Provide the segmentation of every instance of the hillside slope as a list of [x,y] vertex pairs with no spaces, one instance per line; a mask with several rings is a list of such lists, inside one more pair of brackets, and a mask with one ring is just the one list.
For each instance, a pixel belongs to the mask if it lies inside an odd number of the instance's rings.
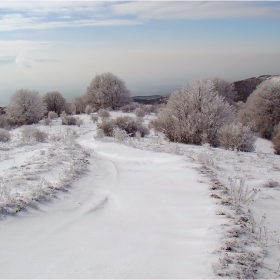
[[246,102],[246,101],[248,97],[257,87],[257,86],[265,80],[268,80],[274,77],[280,77],[280,75],[261,75],[263,76],[253,77],[238,81],[233,82],[237,95],[235,99],[236,102],[241,101]]

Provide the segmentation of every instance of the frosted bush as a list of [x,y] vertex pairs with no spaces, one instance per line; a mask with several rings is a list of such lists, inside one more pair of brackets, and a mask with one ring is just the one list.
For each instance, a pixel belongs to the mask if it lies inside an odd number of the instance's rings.
[[153,107],[152,105],[144,105],[140,107],[142,108],[141,109],[145,112],[144,113],[148,115],[152,113],[154,108]]
[[132,103],[130,104],[129,104],[120,108],[122,112],[124,112],[129,113],[134,111],[139,105],[136,103]]
[[112,120],[105,120],[100,124],[98,124],[98,128],[103,130],[103,131],[106,136],[111,136],[112,138],[113,134],[114,128],[118,127],[119,128],[126,131],[126,132],[130,137],[134,137],[137,131],[138,132],[140,133],[142,137],[149,134],[149,129],[135,118],[128,116],[122,116]]
[[103,109],[99,109],[98,111],[98,115],[102,120],[109,119],[110,118],[110,114],[107,110]]
[[97,123],[98,121],[98,116],[96,115],[92,115],[90,116],[93,123]]
[[58,114],[52,111],[49,111],[48,114],[48,118],[51,120],[58,118]]
[[4,129],[0,128],[0,142],[7,142],[11,140],[11,136],[10,132]]
[[52,121],[51,120],[51,119],[47,117],[47,119],[46,117],[43,121],[43,124],[47,126],[48,125],[50,125]]
[[119,141],[121,142],[125,141],[128,137],[128,135],[125,130],[121,129],[117,127],[113,129],[113,137]]
[[76,124],[79,128],[83,123],[84,125],[84,123],[83,119],[81,119],[78,117],[76,117]]
[[93,113],[94,109],[91,107],[93,106],[87,105],[85,109],[85,113],[88,114],[89,114]]
[[72,116],[66,116],[68,115],[61,117],[62,125],[75,125],[77,124],[77,120],[76,118]]
[[218,132],[218,138],[220,146],[225,149],[232,150],[242,151],[247,152],[251,152],[255,150],[255,146],[254,144],[256,140],[256,138],[248,126],[243,126],[239,123],[237,124],[231,123],[233,124],[226,125],[220,128]]
[[48,135],[46,132],[42,131],[39,129],[33,126],[26,126],[22,128],[21,133],[21,137],[23,141],[28,142],[32,141],[45,142],[48,137]]
[[135,114],[138,118],[139,117],[143,118],[145,115],[145,111],[140,108],[138,108],[135,110]]

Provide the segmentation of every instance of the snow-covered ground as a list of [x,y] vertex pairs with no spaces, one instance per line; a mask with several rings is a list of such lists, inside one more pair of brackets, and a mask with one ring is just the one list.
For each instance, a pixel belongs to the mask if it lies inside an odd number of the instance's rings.
[[[274,155],[269,141],[257,139],[257,153],[243,153],[211,148],[206,145],[202,147],[170,143],[161,136],[151,135],[143,140],[129,139],[121,143],[113,139],[95,139],[96,127],[87,115],[81,115],[85,123],[81,127],[71,126],[62,126],[60,120],[53,121],[52,126],[35,125],[53,136],[48,143],[22,143],[19,138],[21,127],[14,131],[13,142],[0,146],[0,205],[2,212],[0,223],[0,278],[7,278],[220,278],[241,277],[279,278],[280,248],[280,204],[279,179],[280,163],[279,156]],[[126,114],[119,112],[111,112],[112,117]],[[154,116],[145,116],[146,124]]]

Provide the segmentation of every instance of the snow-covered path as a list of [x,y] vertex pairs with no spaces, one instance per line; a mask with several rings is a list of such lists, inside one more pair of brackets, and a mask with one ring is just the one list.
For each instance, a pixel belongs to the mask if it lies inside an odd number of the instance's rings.
[[200,176],[196,170],[180,156],[139,150],[113,143],[101,143],[89,137],[90,133],[78,139],[82,146],[95,149],[90,157],[89,173],[75,182],[67,192],[58,192],[57,198],[38,204],[36,209],[29,207],[27,211],[23,211],[0,222],[0,278],[216,278],[211,269],[211,264],[216,257],[210,253],[220,245],[216,227],[221,223],[221,217],[214,214],[218,207],[209,195],[208,185],[198,182]]

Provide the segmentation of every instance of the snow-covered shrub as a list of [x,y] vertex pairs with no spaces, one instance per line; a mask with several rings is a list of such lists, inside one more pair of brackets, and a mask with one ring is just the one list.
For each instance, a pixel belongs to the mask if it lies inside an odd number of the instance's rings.
[[91,105],[87,105],[85,108],[85,112],[86,114],[90,114],[94,112],[94,110]]
[[48,118],[44,118],[43,123],[45,126],[50,125],[52,121],[51,119],[47,117]]
[[215,161],[214,161],[212,156],[205,152],[202,152],[198,154],[197,159],[200,162],[206,165],[207,166],[215,166]]
[[143,137],[150,133],[148,128],[137,118],[136,119],[132,117],[126,116],[122,116],[117,118],[116,117],[115,122],[116,126],[124,130],[132,137],[134,137],[137,131],[138,132],[142,135],[140,136]]
[[276,154],[280,155],[280,123],[276,126],[275,126],[272,139],[273,147],[275,151],[275,155]]
[[150,115],[153,111],[154,107],[151,105],[142,105],[141,108],[145,113],[145,114]]
[[48,114],[48,118],[51,120],[58,118],[58,114],[57,113],[53,111],[49,111]]
[[234,119],[234,112],[232,108],[214,89],[212,82],[208,80],[200,80],[195,84],[189,87],[185,86],[181,90],[172,94],[166,106],[158,115],[156,121],[153,122],[154,127],[165,135],[170,141],[175,142],[194,144],[199,145],[204,143],[208,143],[213,146],[218,146],[217,132],[223,125],[231,123]]
[[162,127],[162,124],[160,120],[158,119],[152,119],[148,124],[148,128],[150,129],[154,129],[155,133],[157,134],[161,131]]
[[79,128],[83,123],[84,125],[84,123],[83,119],[82,119],[78,117],[76,117],[76,124]]
[[271,78],[271,79],[263,81],[252,94],[248,97],[247,101],[238,113],[238,121],[244,125],[249,125],[252,131],[258,133],[259,136],[264,138],[271,139],[274,127],[276,125],[280,122],[280,80],[276,78]]
[[68,115],[64,116],[64,114],[62,118],[61,116],[62,125],[76,125],[77,123],[77,119],[75,117],[71,116],[66,116]]
[[45,142],[48,137],[48,135],[46,132],[42,131],[39,129],[33,126],[26,126],[21,129],[21,137],[23,141],[28,142],[32,141]]
[[121,116],[117,118],[110,120],[104,120],[102,123],[98,124],[98,128],[103,130],[103,131],[106,136],[111,136],[112,138],[113,134],[114,128],[118,127],[119,128],[126,131],[126,132],[130,137],[134,137],[137,131],[138,132],[140,133],[142,137],[149,134],[149,129],[135,118],[128,116]]
[[0,128],[0,142],[7,142],[11,140],[11,136],[10,132],[4,129]]
[[247,152],[251,152],[255,150],[255,146],[254,144],[256,140],[256,138],[248,126],[243,126],[239,123],[237,124],[233,123],[224,126],[219,129],[218,134],[219,145],[224,149],[242,151]]
[[96,115],[91,115],[90,117],[93,123],[97,123],[98,121],[98,116]]
[[120,108],[122,112],[128,113],[132,112],[137,108],[139,107],[139,104],[135,103],[132,103],[128,104]]
[[129,137],[125,130],[121,129],[117,127],[116,126],[113,130],[113,137],[119,141],[122,142],[124,141]]
[[140,108],[136,108],[138,109],[135,109],[135,114],[138,118],[139,117],[143,118],[145,115],[146,114],[145,111]]
[[98,115],[102,120],[109,119],[110,118],[110,114],[107,110],[103,109],[99,109],[98,111]]
[[12,97],[10,102],[7,108],[7,121],[12,125],[20,125],[36,123],[42,118],[46,110],[43,101],[39,96],[38,92],[21,89],[21,90],[16,91]]

